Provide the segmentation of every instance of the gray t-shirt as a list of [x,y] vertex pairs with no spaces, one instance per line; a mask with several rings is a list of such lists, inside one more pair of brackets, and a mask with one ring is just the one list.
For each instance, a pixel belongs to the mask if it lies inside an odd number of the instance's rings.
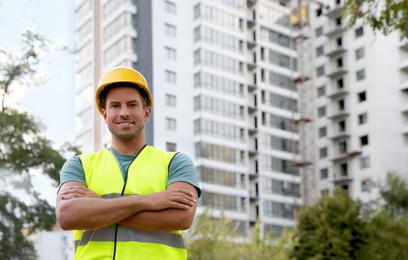
[[[191,159],[186,155],[182,153],[177,153],[172,159],[169,166],[169,173],[167,186],[173,183],[178,182],[185,182],[189,183],[195,187],[199,197],[201,194],[201,190],[199,187],[195,167]],[[69,181],[76,181],[82,183],[86,186],[85,174],[79,156],[74,156],[65,162],[60,172],[60,181],[61,185]],[[127,171],[130,165],[137,155],[123,155],[118,153],[111,148],[107,148],[112,152],[116,158],[119,164],[123,178],[125,179]]]

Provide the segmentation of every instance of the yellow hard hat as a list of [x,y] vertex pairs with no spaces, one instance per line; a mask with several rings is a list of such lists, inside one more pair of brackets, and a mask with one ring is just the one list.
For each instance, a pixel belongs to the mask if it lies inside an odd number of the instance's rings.
[[101,92],[108,86],[112,84],[121,82],[126,83],[131,83],[135,84],[147,94],[148,99],[147,106],[152,108],[152,96],[145,79],[143,75],[137,71],[129,67],[119,66],[120,67],[115,67],[105,72],[100,78],[96,92],[96,105],[99,112],[103,114],[102,110],[103,108],[101,103],[100,96]]

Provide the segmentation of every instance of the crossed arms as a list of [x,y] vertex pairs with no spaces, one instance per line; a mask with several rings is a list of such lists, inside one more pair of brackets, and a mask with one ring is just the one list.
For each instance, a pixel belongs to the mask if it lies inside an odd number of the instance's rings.
[[146,231],[160,231],[164,232],[189,229],[194,218],[198,196],[196,190],[191,184],[183,182],[177,182],[170,185],[167,190],[147,195],[136,195],[117,198],[102,198],[92,191],[86,188],[82,183],[71,181],[63,184],[57,196],[56,211],[57,220],[62,229],[67,230],[79,229],[80,230],[92,230],[108,226],[116,223],[133,228]]

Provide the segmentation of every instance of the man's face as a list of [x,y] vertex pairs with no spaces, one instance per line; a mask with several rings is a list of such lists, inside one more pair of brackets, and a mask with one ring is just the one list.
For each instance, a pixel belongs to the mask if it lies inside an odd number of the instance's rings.
[[107,94],[104,113],[103,114],[104,119],[108,127],[114,138],[116,138],[122,141],[130,141],[138,138],[143,131],[145,123],[148,121],[150,114],[151,108],[143,108],[142,98],[138,90],[131,87],[119,87],[111,89]]

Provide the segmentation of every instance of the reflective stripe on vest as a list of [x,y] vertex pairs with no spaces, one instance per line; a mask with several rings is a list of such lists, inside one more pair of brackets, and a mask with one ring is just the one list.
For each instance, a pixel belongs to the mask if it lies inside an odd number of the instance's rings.
[[[140,242],[147,242],[151,243],[162,244],[173,247],[185,249],[185,245],[181,234],[162,232],[151,232],[143,231],[125,227],[118,227],[117,242],[131,242],[135,241]],[[115,227],[109,227],[96,230],[87,231],[83,232],[82,237],[80,241],[76,241],[75,247],[88,244],[88,242],[92,241],[105,242],[113,242],[114,238],[115,231]]]
[[[80,156],[86,179],[87,187],[103,197],[108,198],[113,198],[123,196],[141,194],[139,195],[149,194],[165,190],[167,187],[169,163],[176,153],[165,152],[150,146],[145,146],[129,167],[126,187],[118,164],[113,154],[107,149],[94,153]],[[182,236],[181,231],[169,232],[148,232],[134,229],[118,225],[117,230],[116,243],[117,247],[116,254],[116,259],[134,259],[128,257],[133,254],[138,256],[138,259],[186,259],[187,254]],[[113,247],[115,240],[115,232],[116,226],[112,226],[95,230],[77,230],[74,232],[75,248],[75,259],[100,258],[108,257],[113,254]]]

